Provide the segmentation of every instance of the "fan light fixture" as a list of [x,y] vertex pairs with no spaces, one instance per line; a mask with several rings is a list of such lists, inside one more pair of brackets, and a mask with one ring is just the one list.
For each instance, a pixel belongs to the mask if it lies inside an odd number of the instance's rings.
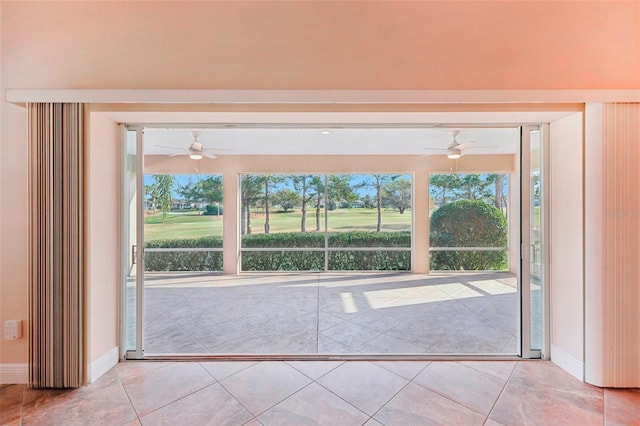
[[457,149],[452,149],[454,150],[450,150],[447,154],[447,157],[450,159],[459,159],[462,155],[461,150]]
[[194,160],[199,160],[203,158],[203,155],[199,153],[195,153],[193,152],[189,154],[189,157]]

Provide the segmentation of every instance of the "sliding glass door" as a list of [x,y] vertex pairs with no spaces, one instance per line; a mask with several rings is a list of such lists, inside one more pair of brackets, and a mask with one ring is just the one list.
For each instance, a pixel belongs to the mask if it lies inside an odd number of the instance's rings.
[[142,220],[144,213],[142,200],[144,192],[143,177],[143,158],[142,154],[143,132],[141,127],[120,125],[123,151],[122,172],[122,241],[124,246],[121,263],[123,267],[123,287],[121,303],[123,320],[121,330],[123,338],[123,349],[127,358],[143,358],[143,308],[142,304],[144,288],[143,284],[144,278],[143,248],[144,238],[142,224]]
[[[459,179],[467,198],[480,199],[470,188],[472,183],[484,187],[482,200],[500,215],[501,237],[484,243],[450,244],[432,242],[432,251],[446,260],[455,255],[479,252],[492,262],[457,265],[432,255],[432,269],[447,270],[451,277],[369,276],[332,280],[330,274],[293,285],[275,283],[272,277],[265,278],[265,286],[244,282],[246,277],[211,276],[222,269],[223,184],[237,184],[236,193],[240,215],[226,220],[237,220],[241,271],[261,272],[326,271],[334,274],[349,271],[411,271],[415,220],[412,168],[405,173],[374,173],[254,174],[239,172],[236,180],[223,181],[218,169],[202,167],[185,150],[166,152],[153,148],[153,129],[148,129],[145,147],[143,126],[122,126],[123,165],[122,170],[123,275],[122,312],[123,357],[137,360],[155,354],[184,353],[348,353],[365,344],[325,347],[320,322],[325,317],[340,323],[359,314],[357,325],[372,329],[370,338],[399,339],[415,346],[399,349],[402,353],[439,354],[517,354],[525,358],[542,358],[547,350],[548,262],[547,125],[520,126],[520,152],[517,156],[518,127],[511,128],[511,150],[506,153],[489,153],[474,157],[471,149],[465,162],[481,164],[487,155],[509,155],[504,168],[483,174],[457,174],[432,164],[431,185],[437,185],[436,176],[445,177],[441,192],[425,194],[433,197],[433,206],[450,203],[445,181]],[[274,341],[266,332],[257,340],[251,338],[257,323],[264,332],[270,312],[259,315],[252,304],[259,299],[264,307],[269,284],[278,290],[272,304],[278,320],[274,326],[292,326],[303,345],[276,348],[262,343]],[[487,320],[482,325],[492,339],[491,344],[470,344],[469,333],[479,330],[479,317]],[[312,312],[290,310],[290,295],[299,289]],[[323,336],[337,342],[348,338],[335,323]],[[251,315],[227,301],[244,298]],[[366,349],[376,354],[383,349],[369,345]],[[431,231],[434,237],[436,217],[431,217]],[[316,342],[308,340],[307,327]],[[169,195],[163,204],[161,192]],[[172,335],[180,338],[167,344]],[[213,309],[210,301],[220,302]]]
[[549,335],[546,331],[546,308],[549,304],[544,301],[548,296],[548,248],[546,239],[548,226],[548,199],[547,195],[548,181],[548,138],[547,125],[522,126],[521,175],[521,275],[520,280],[521,302],[521,328],[520,355],[524,358],[536,358],[544,356],[547,346],[543,337]]

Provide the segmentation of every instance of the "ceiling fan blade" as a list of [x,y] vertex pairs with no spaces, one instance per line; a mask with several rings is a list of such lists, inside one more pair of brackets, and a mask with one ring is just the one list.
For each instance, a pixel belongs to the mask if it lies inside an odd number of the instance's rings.
[[216,159],[218,156],[214,154],[207,152],[202,152],[202,155],[210,159]]
[[481,149],[491,149],[500,148],[497,146],[477,146],[475,147],[468,147],[462,148],[462,150],[466,150]]
[[185,150],[184,148],[180,148],[167,146],[155,145],[156,147],[161,148],[176,150],[184,151]]
[[171,157],[179,156],[184,155],[189,155],[189,152],[179,152],[181,153],[177,153],[169,155]]
[[230,151],[234,151],[234,149],[226,148],[213,148],[207,149],[209,148],[201,150],[204,152],[220,152],[225,151],[229,152]]
[[431,151],[445,152],[451,150],[448,148],[424,148],[424,150]]

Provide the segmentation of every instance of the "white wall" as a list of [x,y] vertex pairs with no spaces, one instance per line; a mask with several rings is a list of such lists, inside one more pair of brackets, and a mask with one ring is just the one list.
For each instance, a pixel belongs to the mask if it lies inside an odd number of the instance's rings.
[[118,328],[120,271],[119,267],[121,251],[120,240],[121,231],[120,226],[120,151],[118,141],[118,129],[117,124],[96,114],[90,114],[86,172],[87,178],[86,198],[87,240],[88,251],[87,256],[88,324],[88,354],[90,378],[94,379],[101,372],[106,371],[100,364],[117,362]]
[[549,241],[550,253],[551,329],[551,360],[578,378],[583,379],[584,360],[583,351],[584,340],[583,307],[584,290],[583,259],[583,152],[582,112],[550,123],[550,236]]

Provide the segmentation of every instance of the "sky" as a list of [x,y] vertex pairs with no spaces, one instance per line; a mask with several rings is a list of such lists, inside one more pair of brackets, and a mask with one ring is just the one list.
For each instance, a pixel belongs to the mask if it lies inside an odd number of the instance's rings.
[[[178,187],[187,185],[190,181],[195,182],[214,176],[219,176],[221,175],[201,174],[175,174],[174,176],[176,180],[176,189]],[[364,183],[370,175],[362,174],[352,174],[351,184],[355,186]],[[370,187],[360,187],[356,192],[363,197],[368,194],[371,195],[375,194],[375,189]],[[144,185],[149,185],[153,183],[153,174],[144,174]],[[278,189],[288,188],[293,190],[293,184],[288,182],[280,185]],[[400,175],[402,178],[410,180],[412,176],[409,174],[403,174],[405,175]],[[176,198],[180,198],[180,196],[175,189],[173,196]]]
[[[219,176],[221,175],[203,174],[175,174],[174,176],[176,180],[176,189],[181,186],[185,186],[190,182],[196,182],[200,180],[206,179],[212,176]],[[351,174],[352,179],[351,181],[354,186],[364,183],[370,175],[362,174]],[[365,197],[367,194],[373,196],[375,193],[375,189],[369,186],[365,186],[357,189],[356,192],[361,197]],[[149,185],[153,183],[153,174],[144,174],[144,184]],[[293,185],[289,182],[286,184],[281,184],[278,189],[288,188],[293,190]],[[405,175],[400,175],[402,178],[410,180],[412,176],[409,174],[403,174]],[[439,192],[432,188],[429,193],[433,196]],[[174,198],[180,198],[180,196],[176,190],[174,190]],[[508,181],[505,187],[505,192],[508,192]],[[488,190],[493,191],[493,186]]]

